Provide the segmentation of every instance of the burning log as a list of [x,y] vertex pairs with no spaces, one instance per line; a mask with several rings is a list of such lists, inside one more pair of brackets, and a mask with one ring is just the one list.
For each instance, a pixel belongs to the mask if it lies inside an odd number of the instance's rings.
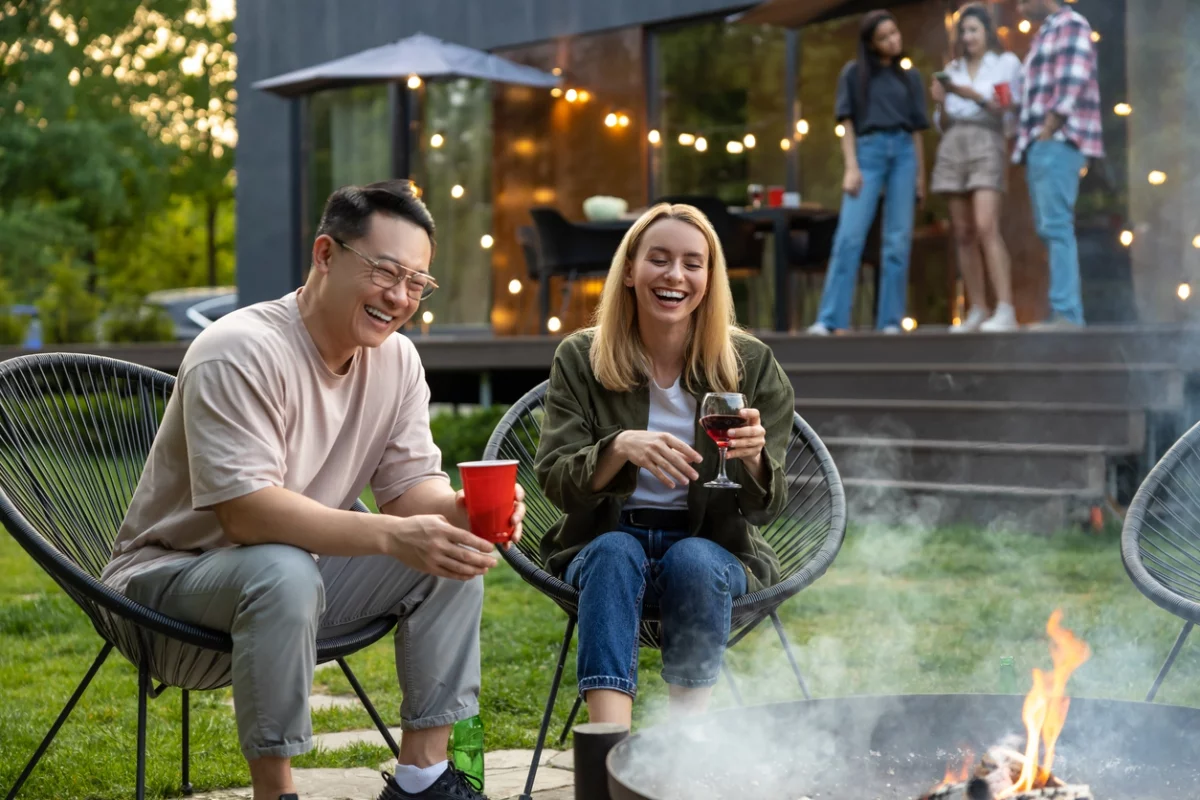
[[973,777],[970,781],[941,787],[923,796],[920,800],[1094,800],[1094,796],[1089,787],[1082,785],[1064,785],[1037,789],[1001,797],[993,795],[985,780]]
[[1033,788],[1021,791],[1015,790],[1027,762],[1023,754],[1006,747],[993,747],[984,754],[971,777],[965,780],[947,781],[932,791],[922,796],[919,800],[1094,800],[1089,786],[1084,785],[1068,785],[1056,776],[1038,766]]

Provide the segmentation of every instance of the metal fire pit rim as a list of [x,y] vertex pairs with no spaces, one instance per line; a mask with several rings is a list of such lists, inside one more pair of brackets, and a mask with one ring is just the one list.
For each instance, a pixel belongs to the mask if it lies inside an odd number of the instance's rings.
[[[630,735],[611,748],[605,760],[609,791],[613,797],[619,796],[654,800],[627,783],[617,762],[628,758],[625,754],[646,739],[646,735],[653,732],[660,733],[671,728],[727,716],[743,715],[757,711],[761,713],[778,712],[790,707],[833,705],[850,701],[871,702],[893,702],[926,701],[943,699],[949,702],[974,700],[980,702],[994,701],[1020,703],[1026,695],[980,692],[930,693],[872,694],[867,693],[744,705],[714,710],[702,715],[681,720],[670,720],[644,728]],[[1116,709],[1155,709],[1155,713],[1200,715],[1200,708],[1173,704],[1071,694],[1070,699],[1088,704],[1097,703]]]

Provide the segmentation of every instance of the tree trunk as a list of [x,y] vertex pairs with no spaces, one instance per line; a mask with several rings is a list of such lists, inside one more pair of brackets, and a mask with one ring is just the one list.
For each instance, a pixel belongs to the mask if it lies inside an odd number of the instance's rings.
[[207,255],[208,286],[217,286],[217,256],[216,233],[216,219],[218,202],[214,197],[210,196],[205,199],[206,207]]

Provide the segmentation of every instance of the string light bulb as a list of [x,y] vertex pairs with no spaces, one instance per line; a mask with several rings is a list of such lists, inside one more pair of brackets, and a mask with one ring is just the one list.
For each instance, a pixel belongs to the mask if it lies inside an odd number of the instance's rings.
[[900,64],[901,68],[907,71],[912,69],[913,63],[911,59],[906,57],[901,60]]
[[439,133],[434,133],[430,138],[430,146],[434,148],[439,148],[443,146],[445,140],[443,135]]
[[450,192],[451,196],[455,199],[459,199],[463,197],[465,193],[464,186],[456,184],[451,188]]
[[412,90],[419,89],[422,85],[422,79],[417,75],[411,75],[407,81],[407,87]]
[[916,320],[911,317],[904,317],[901,322],[901,327],[907,332],[911,332],[917,328],[918,324]]
[[696,138],[693,134],[687,133],[680,133],[678,137],[678,143],[683,146],[691,146],[695,144]]
[[810,128],[808,121],[804,119],[799,119],[796,124],[796,132],[802,136],[808,135]]
[[566,90],[564,98],[565,96],[566,102],[573,103],[578,99],[579,94],[577,90],[573,88]]
[[846,129],[844,125],[839,123],[835,128],[835,132],[838,138],[844,137],[846,133]]
[[618,118],[616,114],[611,112],[606,115],[604,122],[605,126],[610,128],[615,127],[618,123]]
[[1123,230],[1119,236],[1119,240],[1122,245],[1126,247],[1130,247],[1134,241],[1134,233],[1130,230]]
[[1133,110],[1130,104],[1122,102],[1117,104],[1114,108],[1114,113],[1120,116],[1128,116],[1132,114]]
[[650,144],[655,145],[660,144],[661,140],[661,135],[659,131],[655,129],[648,131],[647,138]]
[[703,137],[697,137],[694,144],[695,148],[698,152],[703,152],[707,151],[708,147],[707,140]]
[[1024,34],[1028,34],[1032,29],[1032,23],[1028,20],[1021,20],[1017,27],[1019,31]]
[[1192,241],[1192,246],[1197,249],[1200,249],[1200,235],[1197,235]]
[[494,246],[494,241],[493,237],[489,234],[485,234],[481,237],[480,244],[483,249],[490,249]]
[[578,98],[579,102],[584,103],[589,102],[591,95],[587,90],[578,90]]
[[555,333],[561,330],[562,324],[560,319],[556,316],[552,316],[547,321],[547,330],[552,333]]
[[727,152],[731,154],[740,154],[745,150],[742,142],[734,140],[727,142],[726,147]]
[[1151,185],[1158,186],[1163,185],[1167,180],[1167,174],[1159,170],[1154,170],[1148,174],[1148,181]]
[[522,284],[520,280],[513,278],[508,285],[508,290],[510,294],[515,295],[519,294],[522,289]]
[[426,325],[431,324],[434,320],[434,315],[432,311],[427,310],[422,313],[422,323]]
[[790,139],[785,138],[780,140],[780,146],[782,150],[786,151],[790,150],[792,143]]
[[756,147],[757,141],[755,135],[751,133],[747,133],[743,138],[742,142],[745,148],[750,149]]
[[1183,282],[1177,287],[1176,294],[1181,301],[1185,301],[1189,299],[1191,294],[1191,288],[1189,283]]
[[625,114],[623,113],[618,115],[617,121],[619,127],[628,127],[630,123],[630,118]]

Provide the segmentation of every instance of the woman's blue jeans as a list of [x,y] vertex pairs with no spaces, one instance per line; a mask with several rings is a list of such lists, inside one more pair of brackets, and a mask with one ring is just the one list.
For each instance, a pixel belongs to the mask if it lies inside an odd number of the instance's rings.
[[712,686],[717,680],[730,627],[732,600],[747,591],[745,570],[740,561],[717,543],[679,531],[653,530],[622,526],[619,530],[603,534],[585,546],[567,568],[565,580],[580,590],[578,617],[579,639],[577,665],[578,684],[581,695],[593,689],[610,689],[636,696],[640,623],[643,606],[659,608],[662,628],[662,678],[669,684],[685,687]]
[[881,193],[885,193],[882,225],[880,295],[877,299],[876,329],[899,325],[906,311],[908,274],[916,203],[916,154],[911,132],[898,131],[867,134],[858,140],[856,152],[864,184],[856,197],[844,193],[817,321],[832,331],[849,328],[851,307],[866,240],[874,221]]

